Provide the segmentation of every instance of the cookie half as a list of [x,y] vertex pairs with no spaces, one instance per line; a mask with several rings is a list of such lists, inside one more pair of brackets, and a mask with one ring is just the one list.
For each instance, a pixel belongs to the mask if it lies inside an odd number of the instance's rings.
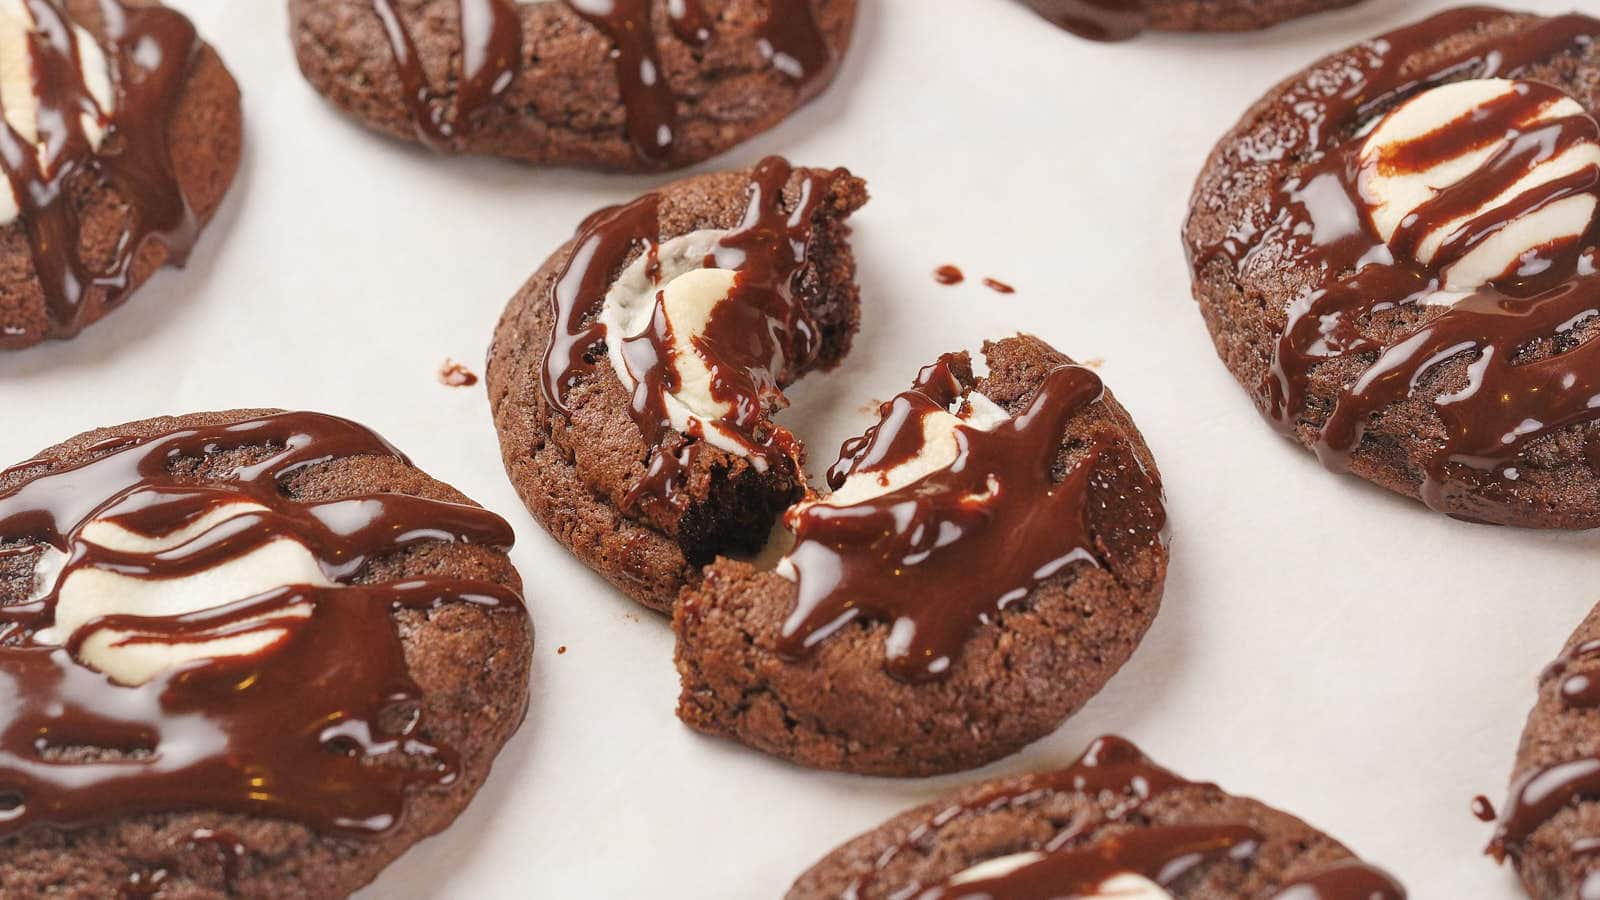
[[5,100],[0,131],[0,311],[0,349],[21,349],[52,338],[70,338],[121,304],[164,264],[182,265],[233,179],[241,154],[242,122],[238,87],[218,56],[181,13],[141,0],[0,0],[0,88]]
[[1522,734],[1512,776],[1510,795],[1503,807],[1489,852],[1502,861],[1509,859],[1532,897],[1588,897],[1600,892],[1600,718],[1600,611],[1598,607],[1580,624],[1557,659],[1540,675],[1537,700]]
[[1600,268],[1600,123],[1600,20],[1579,14],[1547,18],[1471,6],[1454,9],[1335,54],[1274,88],[1217,146],[1199,179],[1185,231],[1195,293],[1219,354],[1271,423],[1327,463],[1463,519],[1534,527],[1587,528],[1600,524],[1599,342]]
[[289,0],[292,38],[301,70],[312,86],[341,109],[380,132],[446,152],[496,155],[532,163],[634,171],[676,169],[710,158],[772,127],[827,86],[848,46],[856,12],[856,0],[620,0],[608,4],[547,0]]
[[1405,900],[1405,891],[1389,874],[1360,860],[1338,842],[1292,816],[1251,799],[1231,796],[1212,784],[1190,782],[1154,764],[1127,740],[1107,735],[1092,743],[1083,757],[1066,769],[981,783],[945,799],[905,813],[839,847],[795,881],[788,899],[913,897],[968,898],[1080,897],[1087,898],[1280,898],[1284,900]]
[[1293,18],[1355,5],[1362,0],[1026,0],[1042,17],[1080,36],[1096,40],[1127,40],[1146,30],[1204,32],[1246,31],[1265,28]]
[[513,534],[506,522],[421,472],[376,434],[350,421],[320,414],[251,410],[148,420],[82,434],[0,474],[0,672],[13,688],[0,708],[1,893],[7,896],[347,896],[419,840],[448,826],[483,782],[494,757],[523,719],[533,636],[507,552]]
[[914,387],[883,406],[880,424],[846,445],[830,475],[831,492],[789,509],[784,522],[796,541],[773,571],[723,557],[707,568],[703,584],[685,591],[674,616],[681,691],[678,716],[695,728],[809,767],[892,776],[926,775],[974,767],[1012,752],[1049,733],[1102,687],[1131,655],[1159,609],[1168,560],[1159,474],[1138,429],[1096,376],[1034,337],[1017,337],[985,345],[989,375],[975,379],[964,353],[945,357],[923,371]]
[[624,206],[599,211],[529,279],[507,308],[490,349],[486,379],[507,471],[529,511],[569,550],[635,600],[661,612],[670,612],[682,587],[699,582],[700,567],[727,553],[759,552],[778,516],[806,490],[799,442],[770,418],[784,403],[781,389],[806,372],[831,367],[844,357],[859,322],[859,300],[845,219],[866,201],[865,184],[844,170],[799,169],[772,157],[751,169],[699,176],[676,182]]

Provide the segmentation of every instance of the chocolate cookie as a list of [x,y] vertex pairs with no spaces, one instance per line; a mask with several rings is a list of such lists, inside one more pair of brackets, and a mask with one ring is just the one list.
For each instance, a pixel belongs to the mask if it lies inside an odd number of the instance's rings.
[[506,308],[490,351],[486,378],[507,470],[524,502],[550,533],[629,596],[658,611],[669,612],[683,586],[699,582],[699,568],[724,553],[754,553],[762,547],[778,515],[805,494],[799,442],[769,418],[784,402],[781,389],[807,371],[834,366],[845,354],[857,327],[859,300],[845,219],[866,201],[865,184],[844,170],[795,169],[773,157],[752,169],[688,178],[623,206],[598,212],[538,270]]
[[1197,297],[1219,354],[1270,421],[1337,471],[1347,471],[1462,519],[1536,527],[1585,528],[1600,525],[1600,402],[1600,331],[1596,209],[1600,194],[1600,20],[1575,13],[1550,19],[1474,6],[1449,11],[1333,55],[1273,89],[1218,146],[1200,176],[1185,233]]
[[238,167],[242,135],[239,91],[220,59],[181,14],[143,0],[3,0],[0,7],[0,88],[5,100],[0,119],[0,167],[7,179],[0,186],[0,349],[20,349],[51,338],[70,338],[119,305],[164,264],[183,265],[202,228],[220,203]]
[[290,0],[291,31],[301,70],[313,86],[336,105],[376,130],[444,152],[488,154],[537,163],[639,171],[679,168],[707,159],[773,126],[822,90],[830,82],[849,43],[856,10],[856,0],[537,0]]
[[1600,755],[1600,610],[1597,606],[1578,627],[1559,658],[1540,676],[1537,701],[1524,729],[1512,775],[1510,796],[1503,807],[1490,852],[1501,861],[1509,858],[1532,898],[1592,897],[1600,887]]
[[1066,769],[987,782],[903,814],[841,846],[798,879],[786,896],[791,900],[844,897],[1009,898],[1246,898],[1284,900],[1405,900],[1405,891],[1390,875],[1357,859],[1340,843],[1291,816],[1251,799],[1230,796],[1215,785],[1191,782],[1155,765],[1124,739],[1107,736],[1094,741],[1082,758]]
[[469,801],[525,712],[532,641],[517,574],[505,554],[513,535],[507,523],[419,471],[377,435],[350,421],[312,413],[237,411],[148,420],[85,433],[0,473],[0,669],[8,687],[0,710],[0,893],[6,896],[344,897],[413,844],[447,826]]
[[1098,40],[1127,40],[1146,30],[1205,32],[1246,31],[1265,28],[1293,18],[1354,5],[1362,0],[1024,0],[1038,13],[1059,26],[1083,37]]
[[693,727],[807,766],[879,775],[925,775],[973,767],[1006,755],[1049,733],[1102,687],[1130,656],[1158,611],[1168,561],[1159,475],[1141,435],[1095,374],[1030,336],[985,345],[989,375],[976,380],[964,354],[950,355],[923,370],[914,387],[883,406],[880,424],[846,444],[828,479],[832,492],[797,505],[784,516],[795,543],[772,572],[724,557],[707,568],[703,584],[685,590],[675,613],[681,718]]

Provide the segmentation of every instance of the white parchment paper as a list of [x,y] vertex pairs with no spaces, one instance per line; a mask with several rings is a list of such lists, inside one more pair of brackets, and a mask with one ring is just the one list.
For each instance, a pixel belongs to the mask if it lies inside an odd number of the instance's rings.
[[[346,414],[376,428],[430,472],[511,519],[537,637],[531,712],[477,799],[451,830],[411,850],[363,897],[773,897],[831,847],[896,812],[980,779],[1068,763],[1098,733],[1124,733],[1169,767],[1292,811],[1402,876],[1416,898],[1518,897],[1513,879],[1479,854],[1490,833],[1467,809],[1479,791],[1500,802],[1537,673],[1592,604],[1597,534],[1540,534],[1457,523],[1352,479],[1335,477],[1270,431],[1216,358],[1193,302],[1178,234],[1192,181],[1212,144],[1264,90],[1320,55],[1447,5],[1443,0],[1380,0],[1252,36],[1151,35],[1126,45],[1094,45],[1055,30],[1010,0],[864,0],[853,48],[834,87],[783,126],[702,168],[746,165],[771,152],[811,165],[847,165],[869,180],[875,199],[856,219],[865,324],[846,368],[798,386],[787,422],[811,442],[816,465],[936,354],[1023,329],[1082,359],[1103,358],[1103,376],[1141,424],[1165,475],[1176,544],[1163,612],[1129,666],[1059,733],[981,771],[932,780],[869,779],[805,771],[691,732],[676,720],[671,630],[569,557],[523,510],[504,474],[483,390],[442,387],[434,374],[447,355],[481,372],[485,347],[504,302],[588,211],[644,192],[660,179],[535,170],[497,161],[441,159],[376,137],[334,112],[299,78],[289,44],[284,0],[172,0],[192,15],[238,76],[246,96],[247,152],[236,186],[184,272],[166,272],[82,338],[0,357],[0,465],[85,429],[163,413],[268,405]],[[967,270],[964,286],[936,286],[930,270],[947,262]],[[1561,12],[1588,0],[1518,0],[1521,7]],[[988,274],[1017,286],[1005,297],[976,283]]]

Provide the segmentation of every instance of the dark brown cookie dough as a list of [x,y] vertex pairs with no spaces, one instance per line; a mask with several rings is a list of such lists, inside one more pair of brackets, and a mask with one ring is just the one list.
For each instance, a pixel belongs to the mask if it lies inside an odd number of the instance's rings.
[[1512,774],[1510,796],[1503,807],[1490,853],[1503,860],[1509,858],[1532,898],[1575,898],[1592,896],[1600,887],[1600,857],[1593,852],[1600,834],[1600,698],[1600,611],[1597,607],[1577,628],[1559,657],[1539,678],[1537,700],[1523,731]]
[[[1333,55],[1283,82],[1258,102],[1217,146],[1199,177],[1184,235],[1193,270],[1193,289],[1219,355],[1270,421],[1329,464],[1462,519],[1532,527],[1587,528],[1600,524],[1600,476],[1596,475],[1595,412],[1589,382],[1598,322],[1589,315],[1599,284],[1586,257],[1567,244],[1530,252],[1529,261],[1542,264],[1494,279],[1452,303],[1430,303],[1424,292],[1443,282],[1437,265],[1420,264],[1392,238],[1387,246],[1353,188],[1363,141],[1379,118],[1426,89],[1474,78],[1518,79],[1558,89],[1594,116],[1600,99],[1600,21],[1577,14],[1551,19],[1474,6],[1456,9]],[[1510,219],[1474,221],[1485,228],[1458,233],[1480,241]],[[1496,172],[1487,165],[1461,184],[1476,192]],[[1559,123],[1574,136],[1592,126],[1581,116]],[[1587,181],[1568,190],[1593,192]],[[1580,246],[1593,247],[1593,227]],[[1463,195],[1446,191],[1441,204]]]
[[[977,575],[975,582],[956,578],[955,596],[932,597],[925,586],[903,588],[919,598],[901,618],[967,616],[951,621],[921,621],[916,630],[954,625],[955,652],[926,671],[895,664],[888,649],[898,620],[868,611],[838,628],[807,635],[805,655],[797,655],[785,626],[802,595],[794,580],[725,557],[707,568],[703,584],[685,591],[674,616],[681,687],[679,717],[695,728],[810,767],[883,775],[924,775],[970,768],[1006,755],[1051,732],[1101,688],[1131,655],[1158,611],[1169,555],[1162,536],[1165,520],[1155,463],[1131,419],[1109,393],[1076,411],[1047,448],[1060,492],[1073,492],[1061,473],[1088,466],[1077,512],[1053,512],[1049,529],[1062,536],[1083,527],[1088,560],[1077,555],[1042,579],[1024,579],[1011,602],[967,612],[934,607],[967,605],[998,580],[1027,533],[994,534],[990,557],[954,567]],[[1039,394],[1048,377],[1071,361],[1035,337],[1019,337],[985,345],[990,374],[971,385],[1016,419]],[[1001,480],[1000,492],[1023,489]]]
[[1362,0],[1025,0],[1040,14],[1058,25],[1084,37],[1099,40],[1119,40],[1133,37],[1143,30],[1202,32],[1225,32],[1263,29],[1290,19],[1354,5]]
[[[24,205],[19,219],[0,227],[0,349],[21,349],[51,338],[70,338],[120,304],[163,265],[182,265],[199,231],[216,211],[238,168],[243,138],[239,88],[214,50],[194,36],[187,19],[148,0],[124,0],[126,32],[119,37],[108,32],[99,0],[53,0],[48,8],[63,11],[90,32],[111,66],[132,86],[116,88],[117,105],[98,153],[61,135],[66,151],[54,171],[65,174],[41,178],[7,168],[13,186],[34,187],[40,200]],[[64,107],[78,109],[63,69],[35,67],[41,91],[58,93]],[[137,63],[132,57],[135,44],[144,55]]]
[[[1123,739],[1104,736],[1072,768],[982,783],[901,815],[844,844],[799,877],[786,896],[791,900],[848,896],[868,899],[915,896],[982,896],[1005,897],[1090,896],[1109,879],[1134,875],[1155,883],[1179,900],[1312,897],[1322,900],[1403,900],[1406,892],[1387,874],[1356,859],[1343,845],[1292,816],[1250,799],[1231,796],[1212,784],[1193,783],[1156,766]],[[1010,873],[961,883],[960,876],[977,866],[1009,858],[1036,864]]]
[[[321,804],[357,813],[366,777],[338,779],[340,800],[295,787],[293,768],[276,772],[273,760],[263,760],[256,794],[197,770],[156,791],[138,791],[140,779],[162,775],[130,767],[123,782],[100,783],[96,763],[147,759],[151,740],[176,762],[196,753],[220,767],[236,765],[184,741],[207,741],[206,717],[265,728],[268,723],[247,718],[253,694],[247,692],[258,676],[263,684],[327,622],[320,610],[285,648],[243,663],[211,663],[151,682],[172,697],[195,697],[177,679],[239,678],[228,665],[249,665],[226,705],[191,710],[188,724],[172,724],[175,746],[162,741],[170,720],[122,739],[135,747],[95,743],[103,724],[73,734],[74,710],[58,724],[69,747],[39,749],[42,758],[78,761],[87,796],[41,784],[37,790],[68,800],[68,807],[28,805],[31,787],[7,796],[8,814],[26,810],[29,822],[0,825],[0,893],[6,896],[113,897],[345,897],[412,845],[450,825],[482,784],[495,756],[524,718],[533,633],[518,597],[521,581],[501,546],[426,536],[417,541],[390,537],[357,570],[341,575],[334,609],[369,608],[394,631],[370,646],[341,644],[359,659],[327,658],[338,671],[305,688],[326,695],[363,680],[380,647],[395,646],[421,700],[382,699],[418,696],[399,682],[371,700],[381,704],[366,752],[358,749],[360,719],[323,722],[344,737],[314,739],[298,766],[348,753],[352,767],[412,771],[398,822],[368,821],[328,828],[303,824]],[[342,533],[355,534],[363,518],[333,514],[356,510],[382,518],[372,504],[417,512],[423,521],[444,512],[431,535],[480,531],[510,539],[510,527],[451,488],[427,476],[359,426],[329,417],[245,410],[154,419],[87,432],[0,474],[0,525],[8,534],[39,529],[37,539],[0,538],[0,606],[7,623],[0,654],[8,678],[22,678],[15,666],[35,631],[22,604],[33,592],[49,526],[38,517],[13,518],[18,508],[102,503],[99,497],[55,494],[23,500],[27,487],[88,463],[179,440],[178,432],[197,429],[216,445],[195,455],[174,454],[160,477],[201,492],[239,483],[255,467],[284,472],[275,481],[285,516],[319,503]],[[0,712],[0,769],[9,766],[21,720],[32,715],[22,697],[11,697]],[[435,591],[459,585],[458,599],[418,605],[400,600],[407,584]],[[138,700],[101,712],[142,724],[150,714]],[[394,728],[410,734],[407,744],[441,748],[443,755],[382,745]],[[292,709],[262,733],[300,734]],[[118,486],[130,473],[98,470],[93,488]],[[229,801],[216,809],[193,798],[218,786]],[[91,696],[146,695],[147,690],[106,685]],[[314,458],[284,464],[296,445],[312,447]],[[266,421],[261,444],[237,435]],[[82,803],[91,818],[61,825]],[[346,498],[367,498],[360,507],[325,505]],[[293,699],[302,690],[295,681],[281,690]],[[429,757],[444,761],[445,769],[425,769]],[[309,440],[278,441],[285,434],[310,435]],[[20,785],[8,769],[7,792]],[[254,812],[256,803],[285,815]],[[92,619],[74,634],[100,626]]]
[[[714,156],[777,124],[828,84],[849,44],[856,0],[693,0],[686,6],[662,0],[623,0],[616,5],[613,25],[587,17],[563,0],[289,0],[292,37],[302,73],[321,94],[362,122],[392,137],[423,142],[443,151],[495,155],[534,163],[635,171],[681,168]],[[485,67],[470,73],[463,68],[462,6],[471,7],[486,24],[468,35],[467,44],[484,50]],[[397,64],[395,45],[405,49],[409,40],[416,66]],[[654,87],[641,83],[640,69],[661,74]],[[393,14],[399,27],[388,31],[379,11]],[[682,7],[687,13],[677,18],[668,9]]]
[[[699,582],[699,569],[722,553],[759,551],[778,515],[804,493],[804,472],[781,458],[765,472],[757,472],[750,461],[674,431],[653,446],[630,413],[630,395],[608,362],[604,346],[573,346],[593,362],[566,390],[567,413],[553,404],[545,386],[545,359],[567,351],[551,344],[559,325],[553,292],[579,245],[573,240],[555,252],[511,301],[498,327],[489,356],[486,379],[507,470],[525,504],[551,534],[630,597],[655,610],[669,613],[682,587]],[[813,204],[807,259],[793,279],[794,295],[812,321],[818,337],[816,358],[805,366],[779,375],[785,385],[808,369],[834,366],[845,354],[858,324],[859,300],[845,219],[866,201],[865,184],[847,172],[797,169],[783,178],[781,200],[773,211],[786,216],[804,202]],[[656,217],[648,237],[661,243],[703,229],[736,229],[752,207],[755,178],[781,175],[787,164],[771,160],[756,169],[697,176],[667,185],[655,193]],[[629,496],[660,458],[673,459],[698,442],[690,467],[678,477],[674,492],[682,504],[629,504]],[[645,240],[627,242],[613,272],[598,273],[600,294],[619,271],[645,251]],[[802,189],[820,191],[816,197],[802,197]],[[573,327],[593,324],[590,316]]]

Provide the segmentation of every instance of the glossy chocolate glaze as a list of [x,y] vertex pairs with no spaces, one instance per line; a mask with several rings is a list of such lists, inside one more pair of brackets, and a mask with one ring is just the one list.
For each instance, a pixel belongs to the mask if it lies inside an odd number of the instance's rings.
[[428,81],[413,38],[391,0],[370,0],[387,36],[416,135],[423,144],[437,151],[449,150],[453,141],[471,129],[480,115],[511,83],[522,64],[522,33],[520,19],[513,0],[458,0],[462,36],[461,69],[450,91],[438,90]]
[[[1100,399],[1104,390],[1098,375],[1070,364],[1050,372],[1025,410],[988,432],[965,424],[955,428],[961,453],[956,463],[879,497],[846,506],[815,503],[798,506],[785,516],[796,542],[788,556],[797,586],[797,602],[781,631],[777,650],[789,659],[800,657],[859,617],[894,623],[886,654],[886,669],[897,678],[914,683],[939,678],[947,671],[974,630],[1073,564],[1100,565],[1088,523],[1089,489],[1100,465],[1125,465],[1142,474],[1132,456],[1109,434],[1097,434],[1065,472],[1056,473],[1068,423]],[[882,406],[879,424],[843,445],[840,458],[829,471],[829,484],[837,491],[849,474],[867,478],[914,459],[923,447],[923,419],[961,403],[972,373],[964,356],[949,355],[921,371],[914,386]],[[1145,474],[1148,498],[1159,509],[1159,486]]]
[[1051,22],[1081,37],[1102,41],[1121,41],[1136,37],[1149,23],[1145,0],[1026,0],[1029,6]]
[[[1307,160],[1267,206],[1218,245],[1189,247],[1197,278],[1219,259],[1243,274],[1259,247],[1289,248],[1271,264],[1322,274],[1292,306],[1256,402],[1280,429],[1317,428],[1316,452],[1329,468],[1345,470],[1373,415],[1395,401],[1427,394],[1427,376],[1445,361],[1471,355],[1468,383],[1453,391],[1430,390],[1445,435],[1424,468],[1420,494],[1430,506],[1472,519],[1499,519],[1496,488],[1516,481],[1521,451],[1546,435],[1600,418],[1600,341],[1566,347],[1568,333],[1600,309],[1600,285],[1593,248],[1600,231],[1595,225],[1580,242],[1542,247],[1523,260],[1522,268],[1445,305],[1422,309],[1421,321],[1382,345],[1367,339],[1360,330],[1366,318],[1420,303],[1440,290],[1443,269],[1522,214],[1560,199],[1600,190],[1600,174],[1591,167],[1544,190],[1531,191],[1455,232],[1429,265],[1410,255],[1422,235],[1496,193],[1553,149],[1595,137],[1595,120],[1585,115],[1519,130],[1505,152],[1416,212],[1386,245],[1367,218],[1359,191],[1361,140],[1350,136],[1395,105],[1431,87],[1465,78],[1514,77],[1525,67],[1583,48],[1600,35],[1600,20],[1576,14],[1544,20],[1436,62],[1423,72],[1404,68],[1408,60],[1452,36],[1502,18],[1507,13],[1478,7],[1452,10],[1360,46],[1340,74],[1341,84],[1314,82],[1290,91],[1275,103],[1307,126],[1303,144],[1286,149]],[[1395,172],[1413,172],[1507,131],[1506,124],[1557,92],[1540,86],[1473,120],[1425,136],[1383,162]],[[1340,391],[1330,411],[1307,397],[1311,373],[1332,360],[1374,358],[1362,376]],[[1519,354],[1541,342],[1559,351],[1530,362]],[[1589,442],[1590,463],[1600,462],[1594,441]]]
[[[747,455],[764,467],[798,467],[799,448],[791,434],[766,422],[766,417],[786,403],[780,389],[815,360],[821,344],[816,327],[796,293],[794,281],[808,259],[814,214],[829,193],[830,174],[808,174],[800,181],[796,203],[787,205],[782,195],[795,170],[784,160],[771,156],[754,167],[745,219],[708,254],[704,265],[738,272],[733,292],[717,306],[697,343],[713,373],[712,396],[731,404],[732,412],[717,421],[736,431]],[[669,325],[658,306],[650,326],[641,335],[625,339],[606,335],[599,313],[618,273],[641,252],[653,259],[659,248],[659,196],[651,194],[625,206],[600,211],[580,227],[569,262],[550,286],[553,331],[544,359],[542,389],[553,409],[570,415],[564,397],[574,383],[607,363],[605,341],[621,339],[630,371],[644,373],[634,388],[629,410],[652,454],[644,477],[632,488],[622,504],[629,511],[652,503],[681,508],[680,479],[707,446],[701,433],[686,434],[675,444],[664,397],[678,385]]]
[[[81,71],[77,33],[60,0],[25,0],[37,26],[28,36],[32,52],[39,141],[31,144],[8,123],[0,120],[0,163],[16,197],[35,272],[43,291],[50,337],[73,337],[102,310],[120,304],[131,291],[134,262],[152,241],[165,245],[172,263],[183,265],[198,234],[199,222],[177,180],[168,146],[168,128],[201,45],[192,24],[180,13],[157,6],[125,6],[118,0],[103,0],[103,52],[112,73],[115,108],[108,115],[98,108]],[[81,189],[97,183],[109,184],[127,205],[132,222],[105,261],[85,260],[81,248]],[[100,151],[96,152],[82,120],[87,113],[106,129]]]
[[[859,897],[901,853],[925,854],[939,839],[939,832],[958,821],[1010,808],[1026,808],[1056,793],[1074,793],[1095,798],[1115,798],[1098,816],[1078,816],[1045,844],[1027,849],[1044,854],[1044,859],[1003,876],[955,885],[893,885],[892,896],[935,900],[984,896],[1025,899],[1094,894],[1094,889],[1116,875],[1137,874],[1167,887],[1201,868],[1226,860],[1247,861],[1254,857],[1265,836],[1245,823],[1158,826],[1146,823],[1142,807],[1158,796],[1185,787],[1211,788],[1187,780],[1153,763],[1132,743],[1115,735],[1096,739],[1079,759],[1066,769],[1027,776],[948,807],[911,829],[902,842],[879,855],[873,871],[856,880],[846,895]],[[1275,894],[1283,900],[1405,900],[1404,890],[1380,870],[1352,858],[1321,870]],[[1093,840],[1090,835],[1109,826],[1129,825]]]
[[[67,467],[36,459],[10,470],[23,473],[49,466],[0,496],[0,557],[42,567],[51,553],[64,562],[58,577],[43,577],[35,596],[0,609],[0,670],[13,687],[0,702],[0,835],[35,826],[76,827],[145,813],[208,810],[290,819],[324,831],[371,836],[399,823],[409,788],[450,783],[459,771],[452,749],[429,743],[419,687],[410,679],[393,614],[466,602],[497,614],[525,615],[519,596],[493,583],[430,577],[375,583],[364,580],[367,562],[421,544],[458,541],[507,548],[514,537],[503,519],[476,507],[394,494],[376,494],[317,502],[289,500],[282,484],[301,470],[349,456],[405,457],[372,432],[347,420],[311,413],[283,413],[226,425],[182,429],[149,438],[113,438],[90,450],[91,459]],[[40,637],[55,622],[59,588],[70,574],[93,568],[151,580],[199,573],[285,538],[304,545],[334,586],[287,585],[247,598],[217,597],[218,607],[171,616],[107,615],[90,619],[59,644]],[[83,642],[102,632],[124,633],[117,644],[201,642],[270,630],[280,636],[253,654],[187,662],[141,685],[123,685],[78,659]],[[81,532],[90,521],[108,522],[147,538],[173,534],[219,508],[243,503],[259,505],[173,548],[154,552],[117,551],[83,540]],[[209,454],[263,447],[263,456],[214,481],[188,474]],[[230,841],[224,834],[196,834],[195,841]]]
[[[437,150],[450,149],[453,141],[472,128],[481,111],[493,104],[521,69],[523,53],[521,18],[514,0],[460,0],[462,30],[462,70],[453,93],[431,87],[417,54],[415,41],[390,0],[370,0],[384,26],[420,141]],[[641,158],[658,164],[671,158],[678,134],[680,98],[666,77],[652,15],[657,0],[558,0],[613,42],[612,58],[624,108],[628,137]],[[837,62],[816,20],[810,0],[770,0],[768,14],[754,35],[756,49],[773,69],[795,82],[803,99],[809,99],[827,80]],[[666,7],[670,37],[699,49],[716,40],[716,21],[699,0],[668,0]]]

